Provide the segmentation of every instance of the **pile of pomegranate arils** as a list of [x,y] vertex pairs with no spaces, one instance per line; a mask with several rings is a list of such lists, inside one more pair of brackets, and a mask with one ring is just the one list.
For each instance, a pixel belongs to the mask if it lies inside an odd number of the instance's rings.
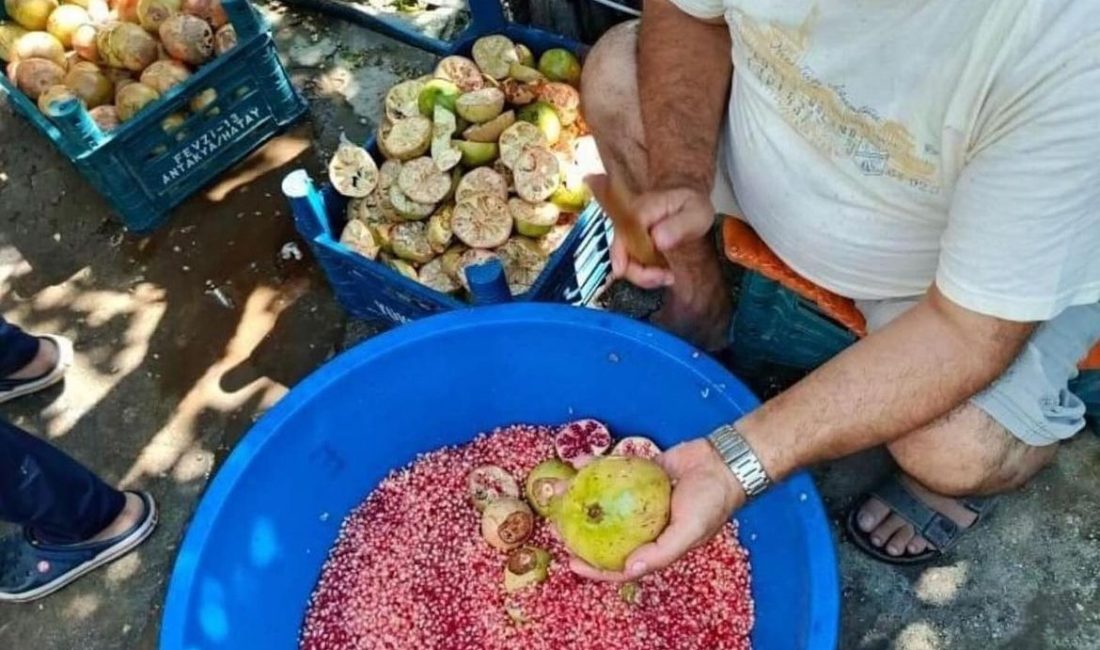
[[580,420],[556,429],[517,425],[483,434],[466,445],[432,451],[387,477],[345,521],[310,603],[300,640],[301,650],[445,649],[602,650],[747,650],[754,617],[750,588],[748,553],[738,544],[735,525],[670,567],[632,583],[620,584],[583,580],[568,569],[568,553],[541,517],[540,487],[530,472],[555,457],[565,463],[581,462],[588,454],[655,455],[658,447],[644,437],[625,438],[613,446],[608,428],[593,420]]

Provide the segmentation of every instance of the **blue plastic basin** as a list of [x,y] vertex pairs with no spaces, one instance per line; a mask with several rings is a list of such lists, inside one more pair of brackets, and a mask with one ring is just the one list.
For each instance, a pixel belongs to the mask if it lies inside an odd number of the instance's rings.
[[[557,423],[582,415],[603,419],[619,432],[650,435],[664,447],[704,433],[754,407],[756,399],[720,366],[684,343],[643,324],[602,312],[550,305],[518,304],[451,312],[407,325],[371,340],[335,358],[290,392],[239,444],[208,489],[182,545],[170,585],[161,638],[161,650],[244,649],[278,650],[295,648],[306,605],[344,516],[392,469],[410,462],[417,453],[469,440],[479,432],[510,423]],[[807,475],[796,475],[739,513],[743,541],[751,553],[757,622],[753,637],[757,650],[820,650],[836,648],[839,610],[836,562],[829,529],[817,492]]]

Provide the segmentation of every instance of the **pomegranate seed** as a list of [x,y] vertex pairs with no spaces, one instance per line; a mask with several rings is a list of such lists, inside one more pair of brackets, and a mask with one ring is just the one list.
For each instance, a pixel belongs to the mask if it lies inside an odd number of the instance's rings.
[[552,429],[515,426],[478,437],[471,444],[437,450],[390,474],[364,502],[347,517],[312,596],[300,640],[301,650],[406,650],[410,648],[458,650],[548,649],[574,647],[595,650],[652,650],[659,647],[681,650],[748,650],[754,614],[749,589],[749,562],[731,523],[719,537],[666,570],[638,581],[637,590],[642,596],[631,603],[621,598],[618,585],[585,581],[568,571],[565,551],[540,518],[529,544],[547,549],[553,557],[548,579],[538,586],[507,594],[502,579],[508,555],[489,546],[479,534],[481,516],[467,499],[467,477],[472,469],[488,464],[502,467],[521,483],[531,468],[554,455]]

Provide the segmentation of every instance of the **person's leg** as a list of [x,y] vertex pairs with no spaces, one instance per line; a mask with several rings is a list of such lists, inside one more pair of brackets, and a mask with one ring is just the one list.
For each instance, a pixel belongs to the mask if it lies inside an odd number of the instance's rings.
[[41,345],[41,340],[24,332],[0,317],[0,378],[12,377],[24,371],[38,356]]
[[640,191],[646,187],[648,176],[648,156],[642,119],[637,77],[638,21],[628,21],[615,26],[608,30],[592,49],[585,61],[581,87],[582,113],[596,141],[602,161],[609,174],[620,179],[635,192]]
[[0,318],[0,403],[40,391],[61,381],[73,360],[73,345],[67,338],[57,335],[32,336]]
[[5,421],[0,420],[0,519],[23,526],[36,540],[54,544],[72,544],[92,539],[116,523],[126,504],[126,495],[110,487],[89,470],[53,446]]
[[[887,446],[903,474],[900,479],[918,499],[964,528],[973,525],[976,515],[957,499],[988,496],[1009,492],[1021,487],[1055,458],[1057,446],[1034,447],[1020,441],[986,413],[972,404],[966,404],[944,418]],[[858,525],[869,537],[869,542],[894,556],[919,555],[928,549],[929,543],[917,534],[914,527],[877,498],[870,497],[858,513]]]
[[[942,419],[895,442],[888,447],[904,474],[901,480],[919,500],[966,528],[976,517],[958,498],[999,494],[1018,489],[1055,458],[1058,442],[1077,434],[1084,426],[1085,406],[1066,386],[1075,375],[1077,362],[1100,336],[1100,304],[1072,308],[1039,328],[1011,368],[990,387]],[[917,534],[913,527],[877,498],[870,498],[860,509],[856,521],[874,546],[885,548],[890,555],[917,555],[929,548],[929,543]]]
[[[596,141],[602,161],[609,175],[620,180],[636,194],[648,189],[648,158],[637,77],[638,20],[613,26],[596,44],[586,59],[581,87],[582,113]],[[675,333],[692,334],[698,344],[713,349],[724,347],[730,316],[729,293],[723,282],[717,250],[710,238],[704,238],[694,244],[677,249],[677,287],[666,293],[664,308],[654,317],[657,322]],[[706,324],[707,328],[701,332],[699,324]]]

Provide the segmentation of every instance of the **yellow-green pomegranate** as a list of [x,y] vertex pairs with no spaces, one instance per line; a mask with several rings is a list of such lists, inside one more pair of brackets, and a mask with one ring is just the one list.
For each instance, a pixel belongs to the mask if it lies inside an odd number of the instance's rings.
[[72,34],[82,25],[90,22],[91,18],[86,10],[75,5],[62,5],[52,12],[48,20],[46,30],[61,42],[66,49],[72,47]]
[[62,66],[66,66],[65,47],[57,38],[47,32],[28,32],[15,41],[11,51],[11,59],[16,61],[35,58],[49,60]]
[[657,538],[668,524],[671,498],[671,482],[667,474],[658,464],[646,458],[611,456],[598,458],[583,467],[572,480],[553,513],[552,519],[567,548],[583,560],[597,568],[614,571],[624,570],[626,560],[633,551]]
[[9,17],[26,29],[32,31],[40,31],[46,28],[50,14],[60,5],[56,0],[4,0],[5,11]]
[[9,62],[15,59],[13,52],[16,41],[29,32],[19,25],[0,21],[0,61]]

